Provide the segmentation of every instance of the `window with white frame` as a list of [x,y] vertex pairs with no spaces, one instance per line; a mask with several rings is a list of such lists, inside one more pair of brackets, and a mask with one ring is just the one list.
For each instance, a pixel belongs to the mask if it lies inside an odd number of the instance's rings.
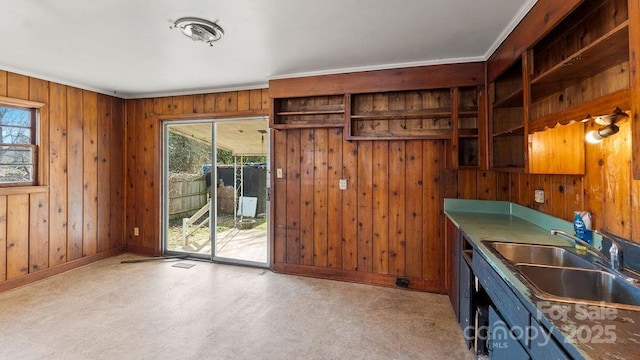
[[40,105],[24,101],[11,101],[0,99],[0,186],[31,185],[35,185],[37,181],[37,112]]

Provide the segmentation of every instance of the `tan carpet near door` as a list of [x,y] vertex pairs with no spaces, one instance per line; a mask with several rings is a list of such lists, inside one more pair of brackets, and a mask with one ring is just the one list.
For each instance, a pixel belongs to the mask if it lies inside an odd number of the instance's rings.
[[[0,295],[0,359],[340,359],[473,359],[464,348],[462,336],[446,296],[395,289],[276,274],[266,270],[188,261],[156,262],[121,264],[120,260],[136,258],[131,255],[122,255],[4,293]],[[196,265],[189,269],[174,267],[175,263],[191,263]]]

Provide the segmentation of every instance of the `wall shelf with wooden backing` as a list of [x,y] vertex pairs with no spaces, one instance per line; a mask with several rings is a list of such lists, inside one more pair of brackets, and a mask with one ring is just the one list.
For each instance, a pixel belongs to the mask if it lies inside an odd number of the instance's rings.
[[[579,122],[592,116],[609,114],[616,106],[628,110],[630,106],[629,89],[629,25],[627,0],[609,0],[605,1],[585,1],[530,49],[528,54],[531,101],[529,105],[528,137],[529,141],[528,165],[530,173],[545,174],[585,174],[585,124]],[[567,151],[553,151],[560,143]]]
[[458,162],[451,165],[454,168],[477,167],[480,165],[481,151],[480,139],[481,125],[484,121],[484,104],[483,87],[480,86],[453,88],[453,122],[452,149],[454,152],[453,156]]
[[345,95],[329,95],[327,96],[314,96],[302,97],[280,98],[273,99],[272,114],[270,117],[270,127],[277,129],[298,128],[344,127],[345,117]]
[[582,48],[547,70],[537,75],[541,69],[537,69],[531,81],[532,93],[532,101],[536,101],[557,91],[558,88],[565,88],[577,84],[586,79],[629,60],[628,35],[628,21],[625,21],[592,43]]
[[351,94],[351,113],[347,125],[348,129],[346,137],[349,140],[386,140],[409,139],[450,139],[452,132],[452,101],[451,88],[441,89],[383,92],[373,93]]
[[490,125],[491,167],[496,170],[513,171],[522,171],[525,167],[526,139],[525,141],[526,119],[525,102],[527,90],[523,80],[523,65],[522,57],[491,84],[489,94],[491,103],[490,112]]
[[[543,38],[533,46],[530,52],[531,120],[540,123],[538,119],[587,103],[597,104],[596,99],[629,88],[629,25],[627,0],[610,0],[606,1],[585,1]],[[600,108],[583,114],[578,118],[549,118],[548,127],[553,127],[557,123],[566,124],[571,121],[580,121],[588,115],[600,115]],[[625,107],[619,104],[608,104],[605,114],[617,107]]]

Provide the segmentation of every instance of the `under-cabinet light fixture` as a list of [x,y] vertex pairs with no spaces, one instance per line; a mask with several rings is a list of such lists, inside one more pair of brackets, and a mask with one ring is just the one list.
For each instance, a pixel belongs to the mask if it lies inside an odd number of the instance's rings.
[[613,124],[610,124],[597,130],[593,130],[588,132],[585,137],[587,142],[594,144],[601,142],[605,138],[615,134],[619,131],[619,127]]
[[[616,107],[613,113],[608,115],[598,116],[594,117],[593,119],[596,124],[603,125],[596,130],[591,130],[586,134],[585,138],[588,143],[596,144],[600,142],[605,138],[618,133],[619,128],[616,124],[620,119],[627,118],[629,114],[627,114],[618,107]],[[591,118],[589,115],[589,119]]]
[[185,36],[195,41],[200,41],[212,46],[214,42],[220,40],[224,34],[224,30],[216,23],[204,19],[193,17],[184,17],[175,21],[170,28],[172,29],[176,28]]

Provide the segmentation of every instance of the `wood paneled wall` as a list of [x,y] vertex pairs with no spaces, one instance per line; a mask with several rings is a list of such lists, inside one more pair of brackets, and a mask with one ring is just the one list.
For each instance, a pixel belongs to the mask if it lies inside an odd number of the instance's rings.
[[[263,116],[268,116],[269,98],[267,88],[243,91],[138,99],[126,101],[126,169],[125,182],[126,186],[125,221],[125,250],[150,255],[159,255],[161,239],[161,153],[161,122],[176,119],[206,119]],[[134,227],[139,228],[139,236],[134,235]]]
[[[565,175],[535,175],[519,173],[500,173],[488,171],[459,170],[457,180],[459,198],[511,201],[572,222],[574,210],[590,210],[593,216],[593,228],[598,229],[605,228],[614,234],[640,243],[640,214],[637,210],[640,205],[640,181],[632,179],[631,121],[621,124],[619,133],[606,139],[599,144],[586,144],[586,172],[585,176]],[[533,195],[536,188],[545,189],[545,204],[534,203]]]
[[[389,141],[345,141],[342,128],[294,129],[273,131],[274,150],[274,168],[283,170],[283,178],[276,178],[273,191],[275,232],[274,269],[283,272],[378,284],[393,285],[397,277],[410,278],[410,288],[440,292],[445,291],[443,279],[442,199],[448,194],[441,174],[449,173],[444,168],[445,150],[444,141],[427,140]],[[346,179],[347,190],[339,190],[339,179]]]
[[46,104],[39,112],[39,183],[38,187],[0,188],[0,291],[43,278],[121,252],[123,235],[124,173],[124,100],[5,71],[0,71],[0,96],[36,101]]

